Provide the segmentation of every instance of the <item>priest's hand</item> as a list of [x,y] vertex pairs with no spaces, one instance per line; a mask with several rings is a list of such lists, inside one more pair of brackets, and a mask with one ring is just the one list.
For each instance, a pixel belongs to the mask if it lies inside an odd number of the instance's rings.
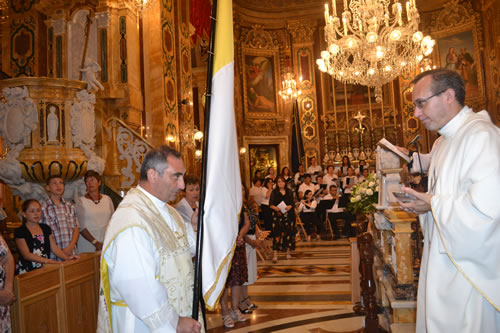
[[408,187],[402,187],[401,191],[407,193],[416,197],[415,201],[404,203],[398,200],[398,202],[402,209],[407,212],[417,214],[422,214],[427,212],[431,210],[431,206],[430,202],[432,197],[433,196],[427,193],[418,192]]
[[197,321],[191,318],[187,317],[179,317],[179,318],[176,330],[177,333],[200,333],[201,331],[201,324]]

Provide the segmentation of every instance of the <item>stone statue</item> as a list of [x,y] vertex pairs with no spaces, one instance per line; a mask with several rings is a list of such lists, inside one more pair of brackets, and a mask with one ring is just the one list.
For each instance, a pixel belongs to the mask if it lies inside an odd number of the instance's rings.
[[58,117],[55,112],[56,111],[56,107],[54,106],[50,106],[49,111],[50,112],[47,116],[47,124],[48,142],[57,142],[57,137],[59,125],[59,121]]
[[81,72],[83,72],[83,80],[87,82],[87,90],[92,91],[104,90],[104,88],[102,84],[97,80],[97,73],[101,71],[101,67],[96,61],[90,60],[88,57],[85,61],[85,67],[80,69]]

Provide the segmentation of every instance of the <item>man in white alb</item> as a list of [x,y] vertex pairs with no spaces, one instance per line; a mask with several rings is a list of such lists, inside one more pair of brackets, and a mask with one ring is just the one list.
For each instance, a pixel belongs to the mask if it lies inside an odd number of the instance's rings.
[[[142,164],[139,185],[129,191],[111,218],[104,241],[101,259],[101,286],[99,307],[98,332],[200,332],[202,328],[201,324],[190,317],[192,313],[193,277],[192,257],[195,253],[195,242],[192,229],[187,229],[180,215],[167,202],[174,200],[178,191],[184,188],[184,179],[185,169],[179,153],[167,146],[162,146],[147,153]],[[197,219],[197,212],[192,218]]]
[[475,113],[465,105],[465,89],[463,80],[456,72],[443,69],[438,69],[422,73],[415,78],[412,98],[415,105],[415,114],[424,124],[428,130],[437,130],[441,135],[434,144],[429,167],[429,188],[427,193],[420,193],[406,187],[402,190],[415,196],[417,200],[410,203],[400,203],[403,209],[419,214],[424,238],[424,246],[419,279],[417,306],[417,332],[439,333],[444,332],[500,332],[500,203],[500,129],[494,125],[486,111]]

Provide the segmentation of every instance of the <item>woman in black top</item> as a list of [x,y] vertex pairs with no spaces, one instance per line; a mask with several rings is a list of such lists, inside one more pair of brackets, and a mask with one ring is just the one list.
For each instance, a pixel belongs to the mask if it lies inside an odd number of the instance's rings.
[[351,168],[351,163],[349,157],[346,155],[344,155],[342,159],[342,164],[340,168],[340,172],[342,177],[343,177],[347,175],[347,171],[350,166]]
[[293,194],[286,186],[285,180],[281,177],[277,177],[277,187],[272,191],[269,203],[269,207],[272,211],[273,215],[272,227],[273,247],[274,252],[273,261],[275,264],[277,261],[277,251],[286,252],[286,258],[291,259],[290,251],[295,249],[296,222],[295,218]]
[[42,216],[41,205],[36,199],[29,199],[24,201],[22,207],[23,225],[15,230],[14,234],[16,244],[20,254],[18,262],[16,266],[16,274],[22,274],[42,267],[47,263],[58,263],[57,261],[49,259],[51,251],[58,257],[64,260],[76,259],[78,256],[67,256],[57,245],[52,235],[50,227],[45,224],[39,224]]

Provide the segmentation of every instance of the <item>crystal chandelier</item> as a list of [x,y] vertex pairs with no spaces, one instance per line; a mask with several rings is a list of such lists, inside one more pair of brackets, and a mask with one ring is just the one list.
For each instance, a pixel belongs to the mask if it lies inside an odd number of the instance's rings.
[[375,95],[377,102],[381,102],[383,85],[393,80],[400,75],[414,70],[423,58],[432,52],[435,41],[418,30],[418,26],[420,18],[414,0],[406,1],[406,23],[404,19],[403,5],[397,0],[390,6],[390,0],[350,0],[348,8],[347,0],[343,1],[344,11],[341,17],[337,17],[336,1],[332,0],[333,17],[329,13],[329,5],[325,3],[325,39],[328,45],[327,50],[321,52],[321,58],[316,61],[320,70],[331,75],[337,80],[348,83],[375,87]]
[[129,0],[129,1],[137,10],[138,15],[141,16],[143,15],[145,11],[149,10],[153,5],[155,0]]
[[[279,90],[279,94],[285,101],[289,99],[296,98],[302,93],[300,89],[297,84],[296,80],[294,79],[294,75],[290,72],[289,72],[285,74],[284,79],[282,83],[281,89]],[[299,77],[299,82],[301,82],[303,77]]]

